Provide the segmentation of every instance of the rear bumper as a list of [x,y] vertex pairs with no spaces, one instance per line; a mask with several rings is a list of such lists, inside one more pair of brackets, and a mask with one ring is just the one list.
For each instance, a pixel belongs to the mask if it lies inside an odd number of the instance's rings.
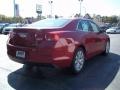
[[[57,49],[52,47],[50,48],[51,47],[47,48],[35,48],[31,47],[33,48],[15,46],[10,44],[7,44],[7,53],[10,59],[12,59],[14,61],[25,64],[26,63],[30,63],[38,65],[49,65],[61,68],[65,68],[70,66],[71,65],[72,57],[73,52],[69,52],[67,48],[65,47],[59,48]],[[20,58],[16,57],[16,51],[24,51],[25,53],[25,58]]]
[[28,64],[38,66],[51,67],[56,67],[51,64],[47,63],[42,63],[30,62],[27,60],[20,58],[18,58],[8,55],[10,59],[16,62],[24,64]]

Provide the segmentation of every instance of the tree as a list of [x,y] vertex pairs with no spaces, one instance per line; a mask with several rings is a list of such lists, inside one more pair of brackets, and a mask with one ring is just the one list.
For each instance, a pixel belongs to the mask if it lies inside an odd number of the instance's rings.
[[112,19],[111,23],[118,23],[118,17],[117,16],[113,16],[111,17]]
[[92,19],[90,15],[88,14],[89,13],[85,14],[84,18],[91,19]]
[[23,20],[23,18],[21,17],[8,17],[4,15],[0,15],[0,22],[6,22],[11,23],[15,22],[13,23],[22,22]]
[[110,17],[107,16],[103,16],[102,18],[102,22],[107,23],[117,23],[118,21],[118,17],[116,16],[108,16]]

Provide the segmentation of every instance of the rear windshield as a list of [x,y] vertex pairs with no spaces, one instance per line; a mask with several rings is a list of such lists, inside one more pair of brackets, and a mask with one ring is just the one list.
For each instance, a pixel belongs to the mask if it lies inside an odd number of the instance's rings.
[[71,20],[67,19],[43,19],[45,20],[41,20],[28,25],[26,26],[29,27],[35,27],[46,28],[50,28],[63,27],[68,24]]

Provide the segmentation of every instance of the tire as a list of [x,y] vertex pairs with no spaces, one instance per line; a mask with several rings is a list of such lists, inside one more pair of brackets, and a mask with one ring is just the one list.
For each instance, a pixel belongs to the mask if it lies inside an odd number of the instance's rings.
[[75,53],[73,59],[71,66],[72,73],[74,74],[78,74],[82,69],[84,65],[85,60],[85,56],[84,49],[80,48],[78,48]]
[[104,49],[103,55],[108,55],[110,50],[110,41],[107,41],[105,47],[105,51]]

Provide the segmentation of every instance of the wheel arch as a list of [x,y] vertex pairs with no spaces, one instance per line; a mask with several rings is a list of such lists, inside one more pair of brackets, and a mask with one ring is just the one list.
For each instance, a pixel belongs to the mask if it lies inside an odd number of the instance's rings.
[[[86,50],[84,46],[85,45],[80,44],[82,45],[77,45],[74,52],[74,55],[76,55],[76,52],[80,49],[84,50],[83,51],[85,56],[83,57],[85,57],[84,60],[86,60]],[[71,70],[73,74],[77,74],[83,69],[83,65],[80,71],[76,71],[74,64],[75,62],[73,61],[75,61],[73,56],[72,62],[70,67],[70,71]]]

